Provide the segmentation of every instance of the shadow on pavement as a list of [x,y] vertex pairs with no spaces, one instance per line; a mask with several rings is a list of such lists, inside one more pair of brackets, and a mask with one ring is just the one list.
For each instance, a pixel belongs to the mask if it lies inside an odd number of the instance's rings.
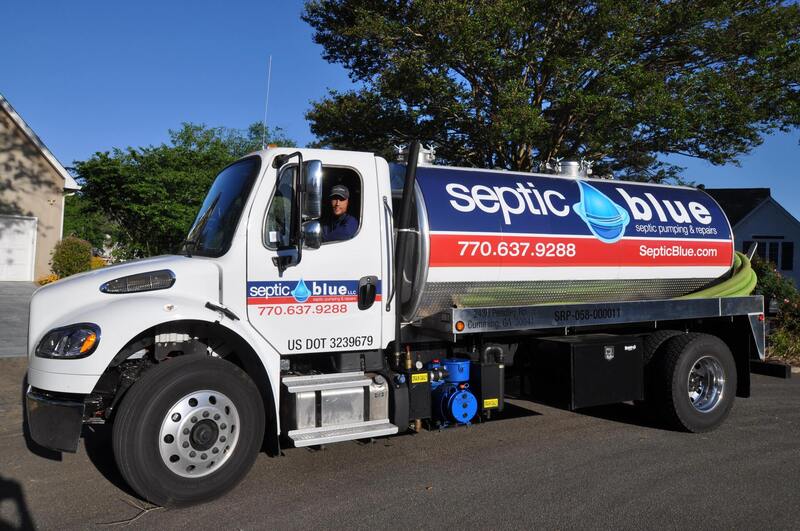
[[[628,403],[617,403],[607,405],[582,408],[573,411],[574,413],[615,422],[662,430],[665,428],[646,407]],[[510,372],[511,377],[506,380],[507,399],[509,394],[518,399],[530,401],[531,403],[564,410],[569,410],[562,401],[555,400],[551,397],[541,396],[535,390],[529,374],[523,371]]]
[[632,403],[618,403],[606,405],[581,408],[575,410],[571,410],[562,402],[546,397],[525,395],[524,399],[528,400],[535,404],[539,404],[544,406],[571,412],[577,414],[630,425],[661,430],[668,429],[656,419],[654,415],[646,407],[636,405]]
[[576,413],[601,419],[648,428],[663,430],[668,429],[643,407],[628,403],[620,403],[608,405],[591,407],[577,410]]
[[[505,402],[503,411],[498,413],[493,413],[491,420],[504,420],[541,415],[542,414],[526,406],[524,408],[523,406],[511,403],[506,400]],[[508,395],[505,399],[509,399]]]
[[4,511],[0,513],[0,530],[31,530],[35,529],[35,524],[26,503],[22,487],[17,481],[6,479],[0,476],[0,506],[8,506],[5,502],[9,499],[16,510],[16,521],[11,521],[6,519],[8,515]]
[[113,453],[112,438],[112,429],[110,425],[97,425],[95,426],[84,426],[82,437],[84,442],[84,447],[88,458],[105,479],[121,490],[135,499],[142,499],[130,487],[125,481],[117,467]]

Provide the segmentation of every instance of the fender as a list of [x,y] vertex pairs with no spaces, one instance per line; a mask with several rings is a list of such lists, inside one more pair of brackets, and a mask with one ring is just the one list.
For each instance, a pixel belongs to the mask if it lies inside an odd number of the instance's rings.
[[[100,377],[123,347],[140,333],[155,326],[181,321],[201,321],[226,327],[250,346],[259,359],[268,378],[275,404],[275,419],[279,418],[278,411],[279,407],[280,355],[244,321],[231,319],[214,310],[205,307],[206,300],[185,297],[182,293],[172,293],[168,290],[121,295],[109,300],[101,300],[64,315],[40,329],[29,346],[29,363],[28,380],[30,385],[52,391],[79,394],[90,394]],[[81,322],[89,322],[100,326],[101,334],[96,351],[86,358],[70,360],[58,360],[35,357],[35,347],[45,334],[51,329]]]

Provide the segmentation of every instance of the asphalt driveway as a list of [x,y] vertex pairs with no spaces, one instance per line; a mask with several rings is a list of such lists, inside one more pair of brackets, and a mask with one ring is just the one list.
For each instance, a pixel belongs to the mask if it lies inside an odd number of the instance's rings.
[[233,492],[216,501],[186,509],[159,509],[140,501],[122,482],[107,444],[82,444],[77,454],[39,455],[29,452],[22,435],[19,394],[26,359],[17,358],[0,361],[0,529],[15,529],[27,524],[42,529],[392,529],[404,528],[505,529],[798,529],[800,511],[800,378],[785,380],[753,375],[753,398],[737,400],[730,417],[720,429],[703,435],[666,431],[648,423],[632,405],[622,404],[572,413],[521,399],[512,399],[503,419],[477,425],[376,440],[373,444],[347,442],[328,446],[324,451],[290,448],[282,458],[260,455],[247,477]]
[[22,356],[26,355],[28,325],[29,302],[32,294],[39,286],[30,282],[0,282],[0,358]]

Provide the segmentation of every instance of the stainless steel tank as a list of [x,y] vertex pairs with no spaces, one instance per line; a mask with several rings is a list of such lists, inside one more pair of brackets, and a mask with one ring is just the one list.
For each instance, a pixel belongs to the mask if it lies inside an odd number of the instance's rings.
[[[403,319],[409,323],[450,307],[485,307],[570,302],[672,298],[704,288],[729,272],[733,262],[733,235],[727,218],[717,203],[701,190],[688,187],[522,173],[429,166],[420,166],[417,171],[415,198],[415,244],[407,262],[402,311]],[[399,194],[401,167],[393,171],[393,186]]]

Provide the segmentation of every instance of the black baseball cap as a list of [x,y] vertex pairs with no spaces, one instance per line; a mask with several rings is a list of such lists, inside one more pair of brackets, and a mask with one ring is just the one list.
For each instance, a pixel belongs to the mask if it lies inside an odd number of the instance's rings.
[[349,197],[349,191],[347,187],[343,185],[337,185],[332,188],[328,198],[339,197],[348,201]]

